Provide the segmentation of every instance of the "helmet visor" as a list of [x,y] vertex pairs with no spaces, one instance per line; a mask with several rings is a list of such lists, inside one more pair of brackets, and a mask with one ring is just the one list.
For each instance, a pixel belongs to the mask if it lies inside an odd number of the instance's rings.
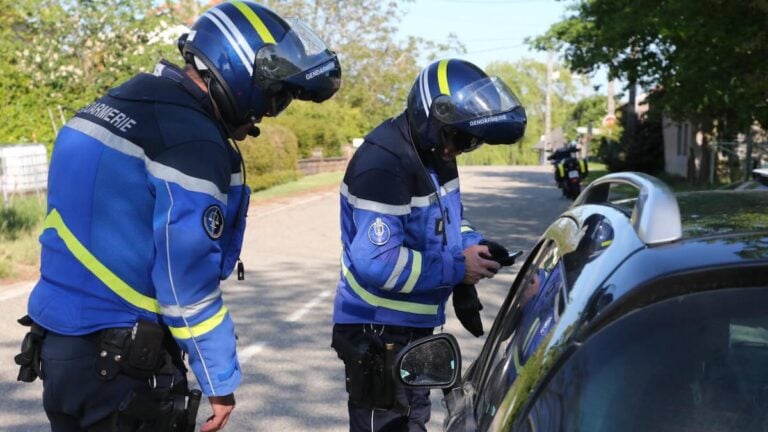
[[[287,87],[297,99],[314,100],[324,96],[330,97],[338,88],[340,84],[340,68],[336,56],[316,34],[300,20],[294,19],[286,19],[291,28],[279,43],[265,45],[256,54],[254,72],[254,78],[257,83],[268,92],[276,92]],[[323,93],[320,97],[317,93]]]
[[482,117],[486,117],[511,111],[521,105],[517,97],[509,87],[500,79],[496,77],[489,77],[474,82],[466,86],[449,96],[445,95],[439,96],[433,103],[433,112],[436,118],[446,124],[455,124]]

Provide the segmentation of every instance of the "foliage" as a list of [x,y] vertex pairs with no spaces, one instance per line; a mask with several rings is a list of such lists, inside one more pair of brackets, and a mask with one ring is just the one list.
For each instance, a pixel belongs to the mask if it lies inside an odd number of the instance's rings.
[[298,152],[298,145],[296,136],[286,127],[275,124],[265,124],[261,127],[261,134],[255,138],[249,137],[242,141],[239,145],[246,167],[246,183],[255,191],[265,189],[271,186],[296,179],[299,175],[297,168]]
[[[624,171],[638,171],[656,175],[664,169],[664,158],[661,111],[657,109],[650,109],[641,119],[635,131],[635,136],[631,137],[628,131],[624,133],[619,141],[602,137],[598,152],[598,156],[611,172]],[[628,114],[626,110],[618,116],[622,126],[626,126]]]
[[[491,146],[485,145],[476,151],[460,157],[461,163],[481,165],[492,164],[536,164],[538,160],[538,153],[533,148],[540,141],[545,129],[545,120],[546,78],[547,68],[546,64],[530,59],[524,59],[514,63],[502,62],[493,63],[487,67],[487,74],[499,76],[515,92],[526,111],[528,122],[524,138],[517,144],[510,146]],[[572,102],[576,94],[576,87],[569,71],[562,69],[560,73],[560,77],[553,82],[552,103],[552,125],[567,125]]]
[[34,225],[38,222],[39,218],[38,216],[23,212],[14,207],[4,207],[0,209],[0,238],[8,240],[14,240],[18,237],[20,233],[28,233]]
[[[754,121],[768,126],[768,82],[761,76],[768,67],[768,4],[763,0],[728,1],[724,0],[650,0],[641,2],[621,0],[580,0],[571,7],[572,14],[550,28],[546,34],[533,41],[533,45],[543,50],[554,47],[562,49],[569,64],[576,71],[589,73],[605,65],[611,77],[621,77],[633,84],[637,82],[647,88],[655,88],[649,99],[676,120],[692,120],[704,137],[701,166],[707,168],[708,144],[713,134],[722,133],[725,126],[737,130],[744,130]],[[698,177],[707,177],[703,169]]]
[[11,205],[0,207],[0,239],[7,240],[15,240],[21,235],[28,233],[41,221],[45,212],[45,207],[41,200],[36,199],[33,197],[26,197],[19,199],[15,199],[11,201]]
[[352,138],[360,136],[363,129],[363,120],[359,109],[344,107],[337,99],[332,99],[321,104],[294,101],[285,112],[275,119],[276,123],[286,127],[292,131],[298,140],[299,153],[301,158],[309,157],[315,148],[323,149],[323,156],[340,156],[342,146],[351,142]]
[[12,57],[15,71],[19,79],[7,94],[14,103],[10,106],[0,107],[0,113],[5,118],[14,117],[21,127],[11,129],[6,125],[0,126],[0,139],[8,142],[37,141],[51,145],[57,128],[78,109],[137,72],[150,70],[157,58],[174,52],[173,35],[167,34],[172,18],[168,13],[154,8],[152,0],[118,0],[110,2],[51,0],[36,0],[5,4],[4,19],[11,20],[12,34],[0,44],[3,58]]
[[360,136],[377,125],[383,120],[396,114],[404,109],[406,97],[420,69],[425,66],[422,62],[435,59],[440,52],[463,52],[463,46],[454,39],[445,44],[438,44],[422,38],[410,37],[403,41],[396,40],[394,36],[403,14],[401,5],[405,2],[369,0],[268,0],[263,2],[281,15],[301,17],[339,56],[343,72],[343,85],[336,97],[342,106],[359,110],[362,121],[362,129],[355,135]]

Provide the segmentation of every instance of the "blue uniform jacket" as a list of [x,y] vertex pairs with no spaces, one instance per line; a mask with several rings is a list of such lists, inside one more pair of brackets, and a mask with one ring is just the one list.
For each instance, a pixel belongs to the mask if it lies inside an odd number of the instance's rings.
[[462,281],[465,271],[463,250],[483,239],[462,217],[463,211],[460,194],[458,173],[455,162],[443,162],[423,165],[411,141],[405,116],[401,115],[383,123],[368,135],[349,163],[341,187],[341,231],[343,248],[340,279],[334,304],[334,322],[341,324],[383,324],[427,328],[441,325],[445,323],[444,304],[455,285]]
[[241,379],[232,320],[222,300],[219,282],[230,274],[239,256],[250,190],[242,182],[240,155],[230,146],[211,115],[208,96],[174,66],[162,61],[152,74],[140,74],[79,111],[60,132],[55,143],[49,172],[48,212],[40,239],[42,246],[41,277],[30,296],[28,308],[30,316],[43,327],[63,335],[83,335],[111,327],[131,327],[138,320],[162,321],[188,356],[189,363],[206,395],[226,395],[234,391]]

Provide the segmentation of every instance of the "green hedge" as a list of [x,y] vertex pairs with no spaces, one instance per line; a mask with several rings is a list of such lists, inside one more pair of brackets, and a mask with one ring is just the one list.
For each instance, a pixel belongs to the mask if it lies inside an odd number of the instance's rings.
[[263,190],[272,186],[297,179],[300,175],[297,167],[298,155],[298,141],[294,133],[286,127],[274,124],[260,125],[261,133],[257,138],[249,138],[239,143],[246,167],[246,181],[253,191]]

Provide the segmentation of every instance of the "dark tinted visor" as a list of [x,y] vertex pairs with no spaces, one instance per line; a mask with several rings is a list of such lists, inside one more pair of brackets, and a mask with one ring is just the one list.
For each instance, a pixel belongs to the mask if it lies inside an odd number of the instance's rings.
[[291,28],[279,43],[265,45],[256,54],[254,69],[254,80],[262,88],[268,92],[274,92],[284,89],[290,90],[295,98],[303,100],[311,100],[319,102],[332,96],[338,89],[340,85],[340,69],[337,57],[313,31],[300,21],[295,19],[286,19]]

